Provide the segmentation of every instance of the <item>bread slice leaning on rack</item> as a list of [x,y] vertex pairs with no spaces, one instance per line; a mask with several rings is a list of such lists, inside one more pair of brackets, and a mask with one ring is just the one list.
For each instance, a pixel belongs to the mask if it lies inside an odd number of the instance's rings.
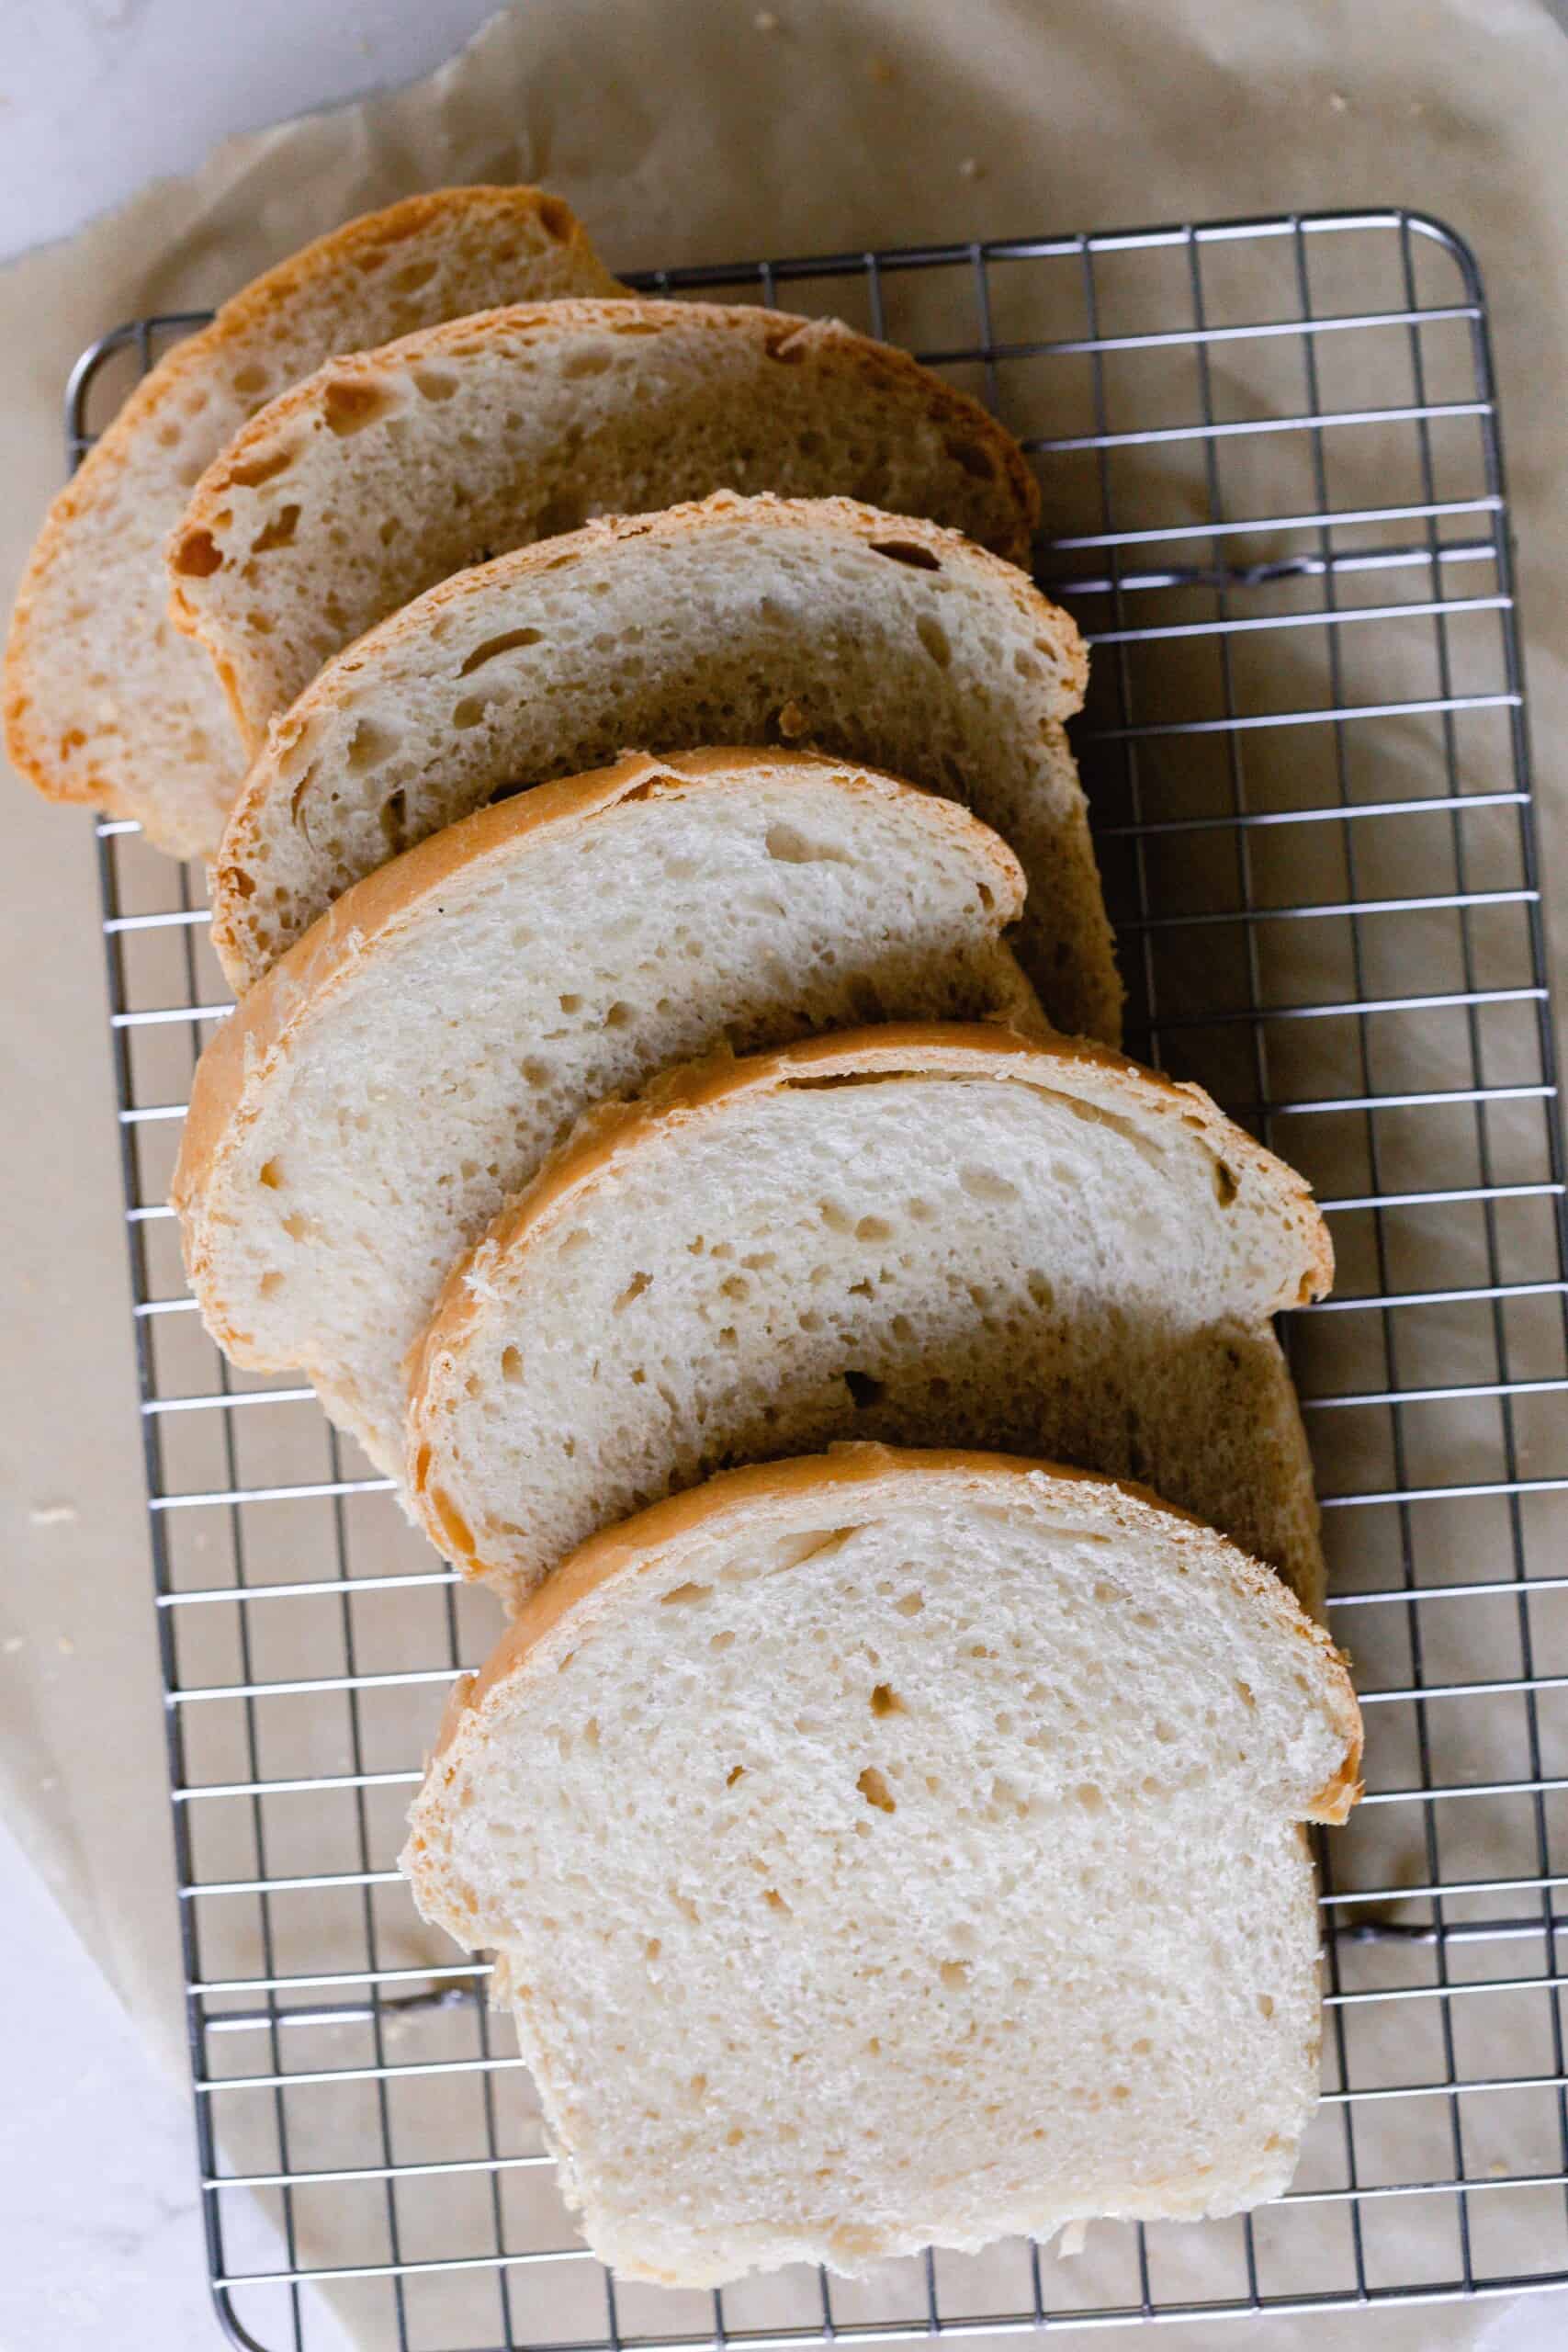
[[170,623],[164,544],[201,474],[255,410],[334,354],[382,343],[438,321],[508,302],[618,292],[568,206],[535,188],[469,187],[421,195],[347,223],[276,266],[228,301],[207,328],[178,342],[136,386],[51,506],[22,583],[11,626],[4,679],[6,746],[14,766],[49,797],[96,804],[138,820],[156,845],[184,856],[213,852],[244,762],[209,660]]
[[772,1054],[672,1073],[643,1101],[594,1114],[454,1272],[411,1373],[409,1485],[433,1542],[514,1605],[583,1540],[633,1510],[730,1464],[796,1453],[836,1439],[987,1445],[1139,1478],[1280,1569],[1315,1614],[1323,1575],[1309,1459],[1289,1377],[1269,1317],[1325,1290],[1333,1268],[1327,1232],[1303,1181],[1230,1122],[1198,1087],[1177,1085],[1090,1044],[964,1026],[905,1024],[807,1041]]
[[1359,1718],[1342,1660],[1275,1579],[1215,1534],[1139,1492],[1028,1460],[859,1447],[726,1476],[594,1541],[539,1592],[479,1677],[459,1682],[413,1812],[402,1863],[423,1913],[468,1947],[493,1947],[571,2203],[595,2252],[622,2277],[705,2288],[798,2259],[850,2271],[929,2245],[973,2250],[1005,2233],[1045,2237],[1075,2221],[1223,2216],[1281,2192],[1319,2095],[1318,1911],[1302,1822],[1342,1820],[1358,1792]]
[[812,496],[837,492],[951,525],[1013,560],[1026,560],[1039,503],[1034,479],[1015,442],[982,408],[902,354],[832,321],[801,319],[755,307],[630,300],[525,305],[453,322],[325,367],[254,417],[197,484],[169,548],[173,617],[210,652],[249,753],[334,651],[444,577],[516,547],[571,530],[594,514],[654,511],[726,487]]
[[658,752],[782,741],[870,763],[964,801],[1015,847],[1030,886],[1018,949],[1055,1026],[1117,1042],[1121,996],[1079,784],[1060,722],[1080,707],[1088,664],[1076,626],[1019,571],[952,531],[840,499],[791,501],[723,493],[658,515],[598,522],[453,576],[335,657],[267,737],[227,827],[212,878],[214,946],[241,993],[355,880],[396,852],[505,791],[592,767],[631,742]]
[[403,1465],[404,1353],[420,1334],[452,1264],[588,1105],[641,1086],[666,1064],[728,1044],[740,1050],[851,1019],[917,1012],[1039,1018],[1032,995],[1001,937],[1022,904],[1021,876],[1006,845],[955,805],[865,770],[792,752],[718,752],[660,763],[641,757],[507,801],[446,830],[352,888],[245,1000],[201,1057],[174,1185],[189,1276],[209,1328],[234,1362],[257,1369],[305,1368],[331,1412],[392,1476]]

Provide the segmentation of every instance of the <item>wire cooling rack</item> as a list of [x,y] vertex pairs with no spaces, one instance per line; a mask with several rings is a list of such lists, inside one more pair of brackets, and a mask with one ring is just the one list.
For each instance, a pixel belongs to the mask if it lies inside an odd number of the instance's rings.
[[[1039,566],[1095,643],[1092,705],[1077,731],[1130,989],[1132,1047],[1203,1082],[1313,1178],[1335,1228],[1339,1288],[1289,1330],[1325,1498],[1337,1634],[1354,1650],[1369,1731],[1368,1801],[1325,1850],[1325,2096],[1291,2196],[1248,2221],[1181,2227],[1097,2226],[1075,2260],[1012,2243],[982,2258],[900,2262],[854,2284],[804,2270],[702,2297],[615,2283],[579,2245],[556,2190],[526,2075],[482,1997],[484,1972],[420,1924],[393,1868],[405,1807],[448,1681],[495,1634],[487,1597],[455,1586],[298,1385],[234,1382],[191,1311],[164,1197],[193,1057],[226,1009],[196,873],[170,866],[118,821],[97,826],[208,2243],[220,2312],[237,2343],[306,2352],[327,2324],[314,2280],[361,2343],[419,2352],[556,2345],[795,2346],[1445,2298],[1568,2280],[1568,2134],[1558,1889],[1568,1883],[1568,1712],[1563,1182],[1504,484],[1483,294],[1471,254],[1438,222],[1389,209],[669,272],[642,282],[663,290],[833,311],[909,347],[999,409],[1039,463],[1052,532]],[[128,325],[85,355],[69,390],[73,458],[140,368],[196,319]]]

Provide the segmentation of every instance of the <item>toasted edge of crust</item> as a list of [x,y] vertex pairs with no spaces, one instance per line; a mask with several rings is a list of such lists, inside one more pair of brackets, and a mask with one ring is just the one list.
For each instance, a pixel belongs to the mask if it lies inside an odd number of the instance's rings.
[[649,514],[595,518],[574,533],[533,543],[448,577],[369,630],[332,659],[288,712],[271,722],[266,741],[254,760],[228,820],[212,874],[212,939],[226,974],[238,990],[248,989],[270,967],[247,955],[243,899],[232,876],[248,871],[265,812],[280,786],[279,766],[320,713],[333,707],[350,679],[357,691],[367,669],[424,636],[434,622],[457,608],[482,601],[535,573],[556,572],[629,541],[691,542],[712,527],[736,523],[768,529],[803,528],[871,546],[888,538],[923,548],[963,574],[984,581],[1009,597],[1018,616],[1058,638],[1066,675],[1059,720],[1081,708],[1088,680],[1088,652],[1075,620],[1037,588],[1026,571],[949,526],[889,513],[845,496],[802,499],[723,491]]
[[377,348],[333,359],[263,407],[239,432],[197,482],[182,519],[170,535],[170,615],[178,628],[206,643],[222,677],[225,665],[200,604],[186,594],[186,576],[174,567],[186,535],[211,532],[240,467],[247,470],[323,404],[328,390],[375,378],[389,368],[441,357],[453,345],[525,335],[541,341],[595,325],[615,333],[671,329],[750,337],[772,357],[797,340],[807,340],[842,365],[887,385],[916,390],[934,416],[972,435],[994,455],[998,484],[1010,497],[1016,522],[1010,543],[998,553],[1025,563],[1042,507],[1039,485],[1015,438],[979,403],[945,382],[900,349],[863,335],[838,320],[808,318],[754,306],[587,297],[502,307],[421,330]]
[[37,582],[67,548],[71,525],[96,501],[100,484],[118,474],[130,459],[133,441],[216,352],[253,332],[295,300],[299,288],[325,266],[335,266],[360,248],[401,242],[447,212],[478,205],[525,214],[549,213],[568,225],[558,243],[601,271],[605,297],[615,294],[619,283],[600,263],[586,232],[564,201],[537,187],[476,184],[418,194],[352,220],[303,246],[247,284],[221,306],[207,327],[177,343],[135,387],[47,511],[13,605],[0,683],[0,708],[7,755],[18,773],[46,797],[133,814],[111,777],[89,769],[81,778],[66,777],[36,739],[28,722],[33,698],[28,683],[28,626]]
[[[288,1052],[293,1038],[379,944],[418,919],[442,889],[492,860],[503,860],[531,836],[577,831],[628,800],[682,796],[694,787],[723,789],[751,772],[832,778],[848,792],[904,803],[945,841],[962,841],[989,863],[1001,929],[1017,919],[1025,897],[1021,870],[1003,841],[960,805],[873,769],[803,752],[721,749],[660,758],[635,752],[608,768],[539,786],[484,808],[430,836],[356,883],[286,953],[215,1033],[198,1062],[169,1197],[180,1219],[191,1285],[196,1289],[208,1263],[203,1200],[249,1125],[251,1092]],[[260,1369],[280,1368],[203,1303],[208,1327],[235,1361]],[[1021,977],[1017,1018],[1027,1017],[1032,1001]]]
[[[1325,1631],[1309,1617],[1276,1574],[1201,1521],[1132,1481],[1113,1479],[1045,1460],[960,1449],[919,1450],[853,1442],[835,1445],[823,1453],[731,1470],[654,1505],[585,1543],[533,1593],[479,1672],[460,1676],[449,1694],[416,1806],[428,1799],[438,1777],[450,1776],[468,1738],[479,1736],[484,1710],[510,1684],[555,1670],[560,1654],[591,1631],[595,1616],[613,1604],[619,1584],[742,1519],[760,1532],[774,1519],[788,1520],[800,1502],[820,1499],[836,1512],[924,1486],[956,1487],[979,1498],[999,1482],[1042,1480],[1076,1488],[1075,1499],[1132,1529],[1157,1521],[1180,1544],[1221,1556],[1235,1584],[1298,1638],[1311,1655],[1345,1743],[1336,1771],[1303,1806],[1301,1820],[1342,1824],[1361,1794],[1362,1725],[1347,1661]],[[412,1880],[419,1875],[412,1840],[399,1865]]]

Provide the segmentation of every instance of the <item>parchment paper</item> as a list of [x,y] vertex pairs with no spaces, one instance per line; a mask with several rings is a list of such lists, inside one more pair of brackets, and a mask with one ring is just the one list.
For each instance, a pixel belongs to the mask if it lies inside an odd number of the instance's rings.
[[[27,257],[0,277],[0,600],[7,598],[60,469],[60,387],[81,345],[122,317],[217,301],[258,269],[340,219],[421,187],[464,179],[543,179],[577,207],[613,267],[1355,204],[1404,201],[1447,217],[1476,246],[1493,302],[1516,509],[1548,876],[1568,876],[1568,809],[1560,755],[1568,696],[1559,612],[1568,565],[1568,448],[1561,421],[1568,342],[1568,43],[1535,0],[558,0],[502,15],[427,83],[224,145],[190,180],[164,182],[69,243]],[[160,1720],[92,853],[85,822],[17,790],[6,796],[0,949],[7,1162],[0,1272],[0,1487],[7,1573],[0,1591],[0,1781],[10,1817],[122,1997],[175,2069],[185,2069]],[[1489,2319],[1481,2311],[1378,2314],[1381,2346],[1472,2344]],[[1366,2335],[1349,2318],[1259,2324],[1248,2341],[1331,2347]]]

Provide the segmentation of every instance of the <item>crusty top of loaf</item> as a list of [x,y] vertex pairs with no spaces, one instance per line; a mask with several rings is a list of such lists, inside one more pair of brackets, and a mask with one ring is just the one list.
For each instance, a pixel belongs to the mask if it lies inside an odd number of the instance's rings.
[[620,1579],[637,1577],[673,1550],[698,1550],[743,1526],[761,1537],[820,1500],[838,1512],[870,1511],[923,1488],[956,1488],[978,1501],[1021,1499],[1047,1482],[1072,1486],[1076,1512],[1136,1532],[1141,1528],[1223,1566],[1236,1588],[1295,1634],[1343,1732],[1346,1750],[1339,1769],[1303,1810],[1304,1819],[1342,1823],[1360,1794],[1361,1723],[1347,1664],[1325,1631],[1310,1618],[1275,1574],[1198,1520],[1138,1485],[1050,1462],[968,1450],[920,1450],[845,1442],[820,1454],[721,1472],[701,1486],[660,1501],[585,1544],[531,1595],[479,1673],[460,1676],[448,1699],[426,1776],[475,1735],[487,1705],[532,1675],[550,1673],[603,1610],[615,1604]]

